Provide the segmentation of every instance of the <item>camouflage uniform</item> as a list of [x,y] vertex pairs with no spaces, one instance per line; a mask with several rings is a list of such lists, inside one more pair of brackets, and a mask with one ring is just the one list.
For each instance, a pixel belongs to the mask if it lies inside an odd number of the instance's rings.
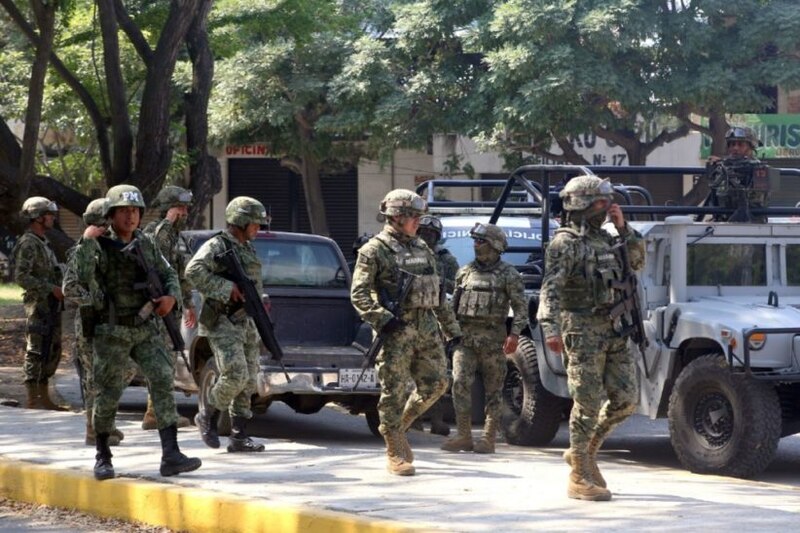
[[[195,419],[204,442],[212,448],[219,447],[216,424],[219,410],[228,410],[232,421],[232,431],[228,452],[258,452],[264,450],[264,445],[255,443],[245,433],[246,421],[252,417],[251,396],[256,393],[261,341],[253,319],[242,312],[241,304],[232,301],[231,296],[235,283],[223,277],[226,268],[216,257],[231,249],[238,257],[249,278],[254,282],[259,294],[263,294],[262,267],[254,246],[249,240],[242,242],[234,235],[230,228],[205,242],[187,265],[186,276],[204,298],[199,323],[199,335],[207,337],[219,371],[219,377],[208,394],[208,411],[202,409]],[[226,207],[226,222],[243,232],[249,224],[268,224],[266,210],[259,201],[247,197],[236,197]]]
[[[23,302],[26,315],[26,350],[23,367],[24,380],[28,393],[27,407],[64,410],[50,400],[48,390],[48,381],[55,373],[61,358],[61,320],[60,303],[53,293],[54,288],[60,289],[62,278],[61,268],[48,240],[29,229],[19,238],[12,251],[13,279],[23,290]],[[42,216],[49,213],[55,214],[58,210],[54,203],[43,197],[32,197],[25,201],[22,208],[22,215],[30,220],[32,224]],[[42,356],[44,336],[48,331],[52,331],[49,347],[49,355],[45,361]],[[50,309],[60,309],[53,315]]]
[[[405,432],[414,420],[427,410],[445,391],[447,386],[446,362],[440,327],[448,339],[460,337],[461,333],[452,311],[440,293],[440,283],[435,258],[429,247],[419,239],[403,234],[395,225],[397,220],[421,215],[428,208],[423,199],[411,191],[396,190],[389,193],[381,203],[382,216],[391,220],[383,230],[359,250],[351,290],[351,300],[360,317],[384,337],[384,344],[375,361],[381,388],[378,410],[381,422],[379,428],[386,441],[390,472],[402,475],[413,475],[413,456],[405,438]],[[416,276],[400,314],[396,318],[386,307],[386,300],[398,298],[399,268]],[[406,387],[409,380],[415,381],[416,389],[406,401]]]
[[[192,299],[192,287],[185,275],[185,269],[189,259],[188,254],[189,247],[180,232],[185,223],[185,217],[179,217],[175,224],[165,217],[170,207],[191,205],[192,193],[185,189],[175,186],[168,186],[161,190],[151,206],[160,209],[162,218],[151,222],[144,228],[144,233],[152,237],[162,254],[178,275],[184,311],[193,310],[194,306]],[[142,423],[142,428],[148,430],[157,428],[153,407],[152,398],[148,395],[148,404]],[[177,369],[179,364],[184,374],[188,371],[182,361],[177,359],[178,355],[174,350],[170,350],[170,354],[173,360],[173,366]],[[191,421],[180,415],[177,423],[179,428],[189,426]],[[177,325],[181,323],[181,310],[176,306],[172,311]],[[172,348],[170,339],[167,339],[168,347]],[[161,323],[165,336],[168,334]]]
[[[96,391],[94,404],[93,425],[97,434],[97,462],[95,466],[95,478],[103,480],[114,476],[108,441],[122,392],[127,385],[124,381],[131,359],[137,363],[147,380],[149,391],[153,399],[162,447],[161,475],[169,476],[199,468],[201,460],[188,458],[181,453],[177,444],[177,415],[173,389],[173,365],[166,348],[159,318],[153,313],[143,319],[139,316],[142,309],[152,301],[143,290],[134,287],[142,278],[144,273],[135,261],[123,255],[120,249],[129,243],[118,236],[113,224],[100,239],[84,239],[75,247],[74,260],[78,280],[88,294],[97,293],[94,299],[96,323],[94,342],[93,369]],[[130,239],[139,241],[145,259],[157,272],[168,296],[175,298],[177,306],[181,298],[177,275],[165,260],[152,239],[136,228]],[[113,216],[113,209],[120,207],[137,207],[143,214],[144,202],[140,191],[131,185],[118,185],[108,190],[105,216]]]
[[505,235],[498,226],[477,224],[470,235],[486,241],[489,245],[475,251],[482,255],[459,270],[456,280],[457,291],[453,301],[454,311],[464,334],[462,345],[455,352],[453,358],[453,398],[459,435],[443,445],[442,449],[453,451],[472,449],[471,426],[471,389],[477,371],[482,375],[485,394],[485,415],[484,436],[474,450],[479,453],[493,453],[496,434],[501,419],[502,389],[506,372],[506,359],[502,350],[507,334],[506,325],[509,309],[513,310],[513,321],[509,335],[518,336],[527,324],[527,307],[521,275],[514,267],[500,259],[500,255],[508,247]]
[[239,257],[243,267],[258,288],[259,292],[263,292],[261,271],[261,264],[251,242],[241,243],[226,230],[208,240],[198,251],[188,265],[187,274],[204,299],[198,334],[208,338],[221,375],[209,394],[209,402],[217,409],[229,411],[232,418],[238,416],[248,419],[253,416],[250,409],[251,397],[256,391],[256,378],[258,371],[258,359],[260,355],[260,340],[252,318],[246,316],[233,323],[228,315],[232,306],[229,299],[233,282],[219,276],[225,269],[214,257],[232,248]]
[[[592,206],[595,200],[611,200],[613,192],[607,181],[591,176],[574,177],[561,192],[567,214],[565,226],[557,230],[546,252],[546,264],[537,316],[546,338],[561,337],[566,357],[569,390],[574,402],[570,418],[570,450],[564,455],[572,467],[570,497],[585,499],[611,499],[596,465],[596,455],[603,441],[611,431],[634,411],[637,399],[634,359],[627,345],[627,340],[618,333],[618,328],[609,317],[609,312],[620,297],[608,286],[611,279],[621,279],[623,267],[616,238],[602,226],[606,210],[596,211]],[[640,270],[644,263],[644,243],[640,235],[626,223],[619,236],[626,245],[632,270]]]
[[[67,252],[67,259],[62,286],[65,298],[75,309],[74,318],[75,346],[75,355],[81,368],[80,379],[84,407],[87,418],[85,443],[89,445],[96,445],[96,433],[92,424],[93,409],[96,392],[93,371],[93,343],[94,337],[93,330],[84,336],[84,319],[88,328],[93,328],[94,308],[99,292],[95,281],[90,288],[85,288],[79,283],[75,258],[75,248],[84,240],[82,239]],[[102,225],[106,222],[102,215],[105,208],[105,198],[91,201],[82,217],[86,225]],[[127,384],[134,378],[138,370],[133,360],[128,360],[127,372],[123,374],[123,382]],[[109,438],[109,446],[118,445],[125,435],[117,429],[113,429]],[[92,239],[86,245],[99,247],[96,240]]]
[[[54,374],[61,359],[61,314],[53,323],[49,321],[49,308],[53,287],[60,287],[62,280],[61,268],[47,239],[38,236],[31,231],[26,231],[15,244],[12,254],[14,265],[14,281],[23,288],[23,300],[26,316],[26,353],[23,371],[26,383],[46,383]],[[51,339],[49,360],[43,362],[41,358],[42,340],[43,333],[49,328],[53,328],[53,334]]]

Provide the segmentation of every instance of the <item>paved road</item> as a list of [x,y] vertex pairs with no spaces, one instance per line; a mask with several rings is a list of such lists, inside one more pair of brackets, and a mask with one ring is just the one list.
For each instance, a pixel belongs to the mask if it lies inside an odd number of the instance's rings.
[[[609,503],[587,503],[566,499],[567,468],[560,456],[568,442],[565,427],[549,447],[535,449],[499,445],[497,455],[449,454],[437,449],[444,438],[415,432],[409,437],[417,457],[418,476],[403,479],[386,474],[382,442],[370,434],[364,419],[326,409],[315,415],[297,415],[282,404],[275,404],[252,426],[256,435],[265,439],[266,453],[254,455],[234,455],[204,447],[193,428],[180,430],[179,440],[185,453],[201,457],[205,465],[195,472],[166,480],[157,475],[159,445],[157,433],[138,430],[141,411],[121,413],[119,424],[128,437],[115,451],[114,463],[119,476],[214,490],[218,494],[231,494],[297,506],[340,511],[371,519],[396,520],[430,529],[465,531],[486,531],[637,529],[669,530],[743,528],[750,530],[794,529],[800,518],[800,437],[783,438],[774,464],[755,481],[689,474],[680,467],[671,450],[665,422],[633,417],[608,441],[601,454],[602,467],[615,499]],[[82,414],[44,413],[0,407],[0,456],[89,472],[94,462],[94,450],[81,444],[83,423]],[[136,409],[137,399],[125,403]],[[190,400],[183,409],[192,409]]]

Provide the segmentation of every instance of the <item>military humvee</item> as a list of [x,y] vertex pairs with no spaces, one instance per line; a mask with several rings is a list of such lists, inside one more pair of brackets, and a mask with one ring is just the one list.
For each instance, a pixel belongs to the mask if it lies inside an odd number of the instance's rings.
[[[780,438],[800,431],[800,226],[774,217],[800,214],[797,208],[651,206],[645,190],[615,185],[627,219],[646,238],[646,268],[637,276],[641,318],[647,345],[643,352],[631,342],[636,361],[639,396],[637,412],[653,418],[668,418],[671,443],[680,462],[692,472],[752,478],[770,465]],[[553,439],[570,406],[563,355],[550,352],[543,343],[541,328],[536,322],[537,294],[532,295],[529,306],[529,326],[511,360],[504,391],[508,414],[503,427],[509,443],[524,445],[546,445]],[[554,194],[549,184],[549,173],[642,174],[704,175],[705,168],[579,167],[555,165],[522,167],[513,173],[506,188],[519,187],[532,191],[545,191],[542,219],[546,227]],[[746,214],[745,221],[723,222],[733,211]],[[499,199],[492,219],[504,212],[506,194]],[[784,175],[800,176],[800,169],[773,169]],[[540,178],[539,183],[528,177],[534,173]]]

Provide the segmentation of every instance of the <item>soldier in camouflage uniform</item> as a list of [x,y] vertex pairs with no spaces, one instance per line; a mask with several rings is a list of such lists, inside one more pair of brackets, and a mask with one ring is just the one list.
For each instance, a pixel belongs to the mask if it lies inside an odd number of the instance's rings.
[[[50,399],[48,383],[58,367],[61,356],[61,303],[64,295],[61,288],[62,272],[57,259],[45,235],[47,231],[53,228],[58,209],[55,203],[43,197],[30,197],[22,205],[21,216],[30,221],[27,231],[19,238],[12,251],[13,279],[23,290],[23,300],[26,316],[26,351],[23,368],[27,397],[26,408],[65,411],[64,407],[57,405]],[[50,332],[50,342],[45,338]]]
[[[621,280],[623,269],[620,245],[625,246],[632,270],[640,270],[644,264],[644,245],[642,237],[627,224],[619,205],[612,203],[613,189],[609,182],[594,176],[578,176],[569,181],[560,193],[565,209],[564,225],[558,229],[546,252],[546,262],[537,317],[541,324],[548,350],[566,355],[568,386],[574,402],[570,418],[570,447],[563,456],[571,468],[567,493],[570,498],[606,502],[612,496],[596,463],[598,451],[603,441],[616,426],[634,412],[637,400],[634,359],[619,328],[609,316],[609,311],[620,299],[618,292],[610,287],[611,280]],[[607,217],[613,225],[618,236],[613,236],[604,224]]]
[[[185,268],[188,261],[188,246],[180,233],[185,228],[188,217],[188,209],[192,202],[192,195],[191,191],[175,186],[166,186],[158,194],[150,207],[159,209],[161,218],[150,223],[144,228],[144,233],[154,238],[162,254],[178,274],[182,296],[183,309],[186,327],[193,328],[196,324],[196,318],[194,306],[192,299],[192,288],[185,276]],[[153,430],[157,428],[157,424],[154,412],[152,399],[148,394],[147,408],[142,421],[142,430]],[[174,366],[185,374],[188,370],[183,363],[183,358],[177,358],[177,353],[171,350]],[[188,418],[179,415],[177,424],[179,428],[191,425]],[[180,316],[177,309],[172,309],[177,318],[176,323],[180,323]]]
[[[160,472],[164,477],[194,470],[201,466],[200,459],[187,457],[180,452],[177,441],[177,415],[173,389],[173,365],[166,346],[159,317],[167,315],[177,303],[180,293],[177,275],[161,254],[155,242],[138,229],[145,205],[141,191],[132,185],[117,185],[108,190],[105,216],[111,225],[102,236],[93,227],[87,228],[75,251],[75,262],[78,280],[88,294],[94,294],[95,328],[93,369],[96,391],[94,404],[93,425],[96,431],[96,463],[94,469],[95,479],[102,480],[114,477],[109,441],[119,400],[125,387],[124,376],[131,358],[137,363],[146,378],[154,404],[162,448]],[[153,300],[137,285],[145,273],[134,260],[123,254],[122,249],[137,239],[145,259],[158,273],[167,293]]]
[[220,446],[217,426],[220,410],[227,409],[231,418],[231,432],[227,452],[264,452],[264,445],[253,441],[246,433],[247,420],[252,418],[251,399],[256,390],[261,341],[253,319],[242,312],[243,293],[235,283],[222,276],[226,268],[216,257],[231,250],[238,256],[244,270],[255,283],[259,294],[263,294],[261,263],[252,242],[261,226],[269,223],[265,208],[258,200],[243,196],[232,199],[224,211],[228,230],[219,233],[204,243],[187,265],[186,276],[204,298],[199,321],[199,335],[207,337],[219,371],[219,377],[208,395],[208,404],[197,413],[195,421],[203,441],[212,449]]
[[[477,223],[469,233],[474,240],[475,260],[459,270],[456,279],[456,291],[453,301],[454,311],[464,334],[462,345],[455,351],[453,359],[453,396],[458,434],[444,443],[441,448],[447,451],[472,450],[476,453],[494,453],[496,436],[501,418],[502,390],[506,372],[506,358],[500,353],[513,354],[517,348],[519,335],[527,323],[527,307],[521,275],[513,266],[501,260],[500,256],[508,247],[505,233],[497,225]],[[471,432],[471,391],[476,372],[481,372],[485,393],[485,419],[483,435],[474,445]],[[513,321],[509,333],[506,326],[509,309],[513,310]]]
[[[451,343],[457,344],[461,336],[461,331],[449,306],[440,292],[440,279],[437,272],[435,257],[428,246],[416,237],[421,216],[427,211],[427,204],[421,197],[409,190],[398,189],[388,193],[381,202],[379,220],[387,222],[383,230],[359,250],[351,290],[351,301],[359,314],[385,341],[376,361],[377,374],[381,384],[381,393],[378,404],[380,423],[379,429],[386,442],[389,472],[398,475],[414,475],[413,455],[405,434],[415,419],[425,412],[446,390],[448,382],[442,332]],[[396,317],[388,308],[389,302],[399,298],[399,285],[403,279],[413,279],[410,290]],[[408,380],[415,381],[416,389],[406,401]]]
[[726,133],[727,154],[724,159],[714,156],[709,157],[707,168],[711,190],[706,201],[708,205],[738,209],[733,214],[715,217],[716,220],[729,221],[738,221],[767,222],[766,217],[749,215],[749,207],[768,207],[770,192],[767,184],[755,182],[752,176],[754,167],[761,164],[754,151],[763,145],[751,127],[733,126]]
[[[443,230],[441,220],[431,215],[421,216],[418,235],[429,247],[434,253],[437,263],[437,269],[444,283],[445,291],[450,294],[454,292],[456,274],[459,267],[457,260],[442,244],[442,236]],[[444,394],[427,412],[431,425],[430,433],[446,436],[450,435],[450,426],[443,420],[445,397]],[[413,427],[414,429],[423,430],[422,421],[418,418]]]
[[[75,250],[80,241],[67,252],[68,259],[64,274],[62,288],[66,300],[76,307],[74,319],[75,343],[75,356],[81,369],[80,376],[82,394],[87,421],[85,444],[96,446],[96,433],[92,423],[95,389],[93,374],[93,332],[94,302],[98,292],[96,283],[86,291],[78,281],[77,268],[75,261]],[[107,224],[104,214],[106,210],[106,199],[102,198],[90,202],[82,217],[88,231],[96,237],[92,242],[97,246],[96,238],[105,232]],[[108,442],[110,446],[117,446],[125,435],[118,429],[114,428],[110,433]],[[123,381],[128,384],[138,372],[134,361],[128,360],[128,372],[123,375]]]

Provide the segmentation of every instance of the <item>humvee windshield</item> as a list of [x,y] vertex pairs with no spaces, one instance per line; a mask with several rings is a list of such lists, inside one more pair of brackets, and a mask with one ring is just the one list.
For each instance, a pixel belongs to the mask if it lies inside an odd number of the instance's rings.
[[687,284],[697,286],[766,286],[766,246],[755,244],[698,244],[688,247]]

